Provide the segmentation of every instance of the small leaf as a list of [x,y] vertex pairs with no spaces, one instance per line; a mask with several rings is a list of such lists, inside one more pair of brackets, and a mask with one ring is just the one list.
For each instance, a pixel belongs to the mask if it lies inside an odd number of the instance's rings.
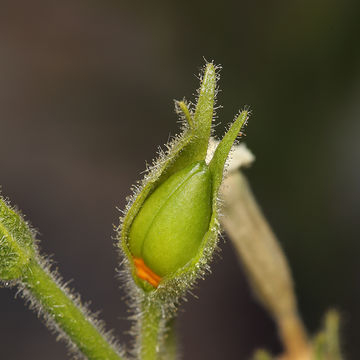
[[243,126],[246,125],[248,118],[248,111],[242,111],[237,117],[224,137],[218,145],[212,158],[209,164],[210,171],[213,173],[213,192],[217,193],[222,181],[223,177],[224,170],[224,166],[235,140]]

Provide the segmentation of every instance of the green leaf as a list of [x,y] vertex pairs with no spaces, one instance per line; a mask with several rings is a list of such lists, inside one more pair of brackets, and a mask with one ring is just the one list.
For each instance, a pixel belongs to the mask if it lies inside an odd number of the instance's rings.
[[248,118],[248,111],[242,111],[237,117],[224,137],[218,145],[212,158],[209,164],[210,171],[213,173],[213,192],[217,193],[220,186],[223,178],[224,166],[234,142],[243,126],[246,125]]

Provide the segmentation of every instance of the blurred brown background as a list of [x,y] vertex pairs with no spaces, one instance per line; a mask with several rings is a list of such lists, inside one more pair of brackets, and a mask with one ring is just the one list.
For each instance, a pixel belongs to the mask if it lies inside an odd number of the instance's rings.
[[[60,1],[0,1],[0,181],[3,193],[19,206],[39,231],[43,251],[53,256],[66,280],[73,278],[73,285],[91,305],[92,310],[103,309],[102,317],[121,339],[128,340],[128,314],[115,272],[118,262],[112,239],[119,214],[115,207],[123,208],[131,185],[154,156],[158,146],[178,131],[172,99],[192,98],[198,85],[197,74],[205,58],[223,66],[218,101],[224,107],[218,111],[218,136],[240,107],[248,104],[253,112],[248,128],[246,141],[258,159],[247,173],[260,203],[279,237],[291,263],[302,313],[311,334],[318,330],[324,312],[331,306],[342,312],[344,348],[348,359],[360,359],[358,336],[360,329],[359,235],[360,181],[360,2],[336,0],[205,2]],[[256,347],[266,347],[277,352],[281,349],[272,321],[252,299],[246,280],[229,243],[225,240],[221,257],[214,262],[212,275],[200,283],[195,293],[200,299],[190,298],[183,308],[180,325],[184,359],[247,359]],[[14,300],[15,289],[0,289],[0,359],[67,359],[66,350],[25,307],[21,299]]]

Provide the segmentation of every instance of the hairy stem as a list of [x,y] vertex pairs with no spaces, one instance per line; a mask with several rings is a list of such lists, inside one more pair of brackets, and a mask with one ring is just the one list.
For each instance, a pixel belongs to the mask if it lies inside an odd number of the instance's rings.
[[163,358],[167,360],[176,360],[179,358],[178,347],[178,343],[176,331],[176,318],[173,318],[167,322],[165,335],[164,336],[165,340],[164,347],[164,354]]
[[57,282],[50,273],[33,260],[29,265],[21,281],[25,288],[24,292],[30,292],[30,301],[36,304],[35,307],[44,312],[46,317],[58,327],[61,331],[65,333],[70,340],[88,359],[95,360],[121,360],[122,358],[117,351],[104,337],[80,307],[76,304],[69,294],[59,286]]
[[162,330],[162,315],[161,306],[156,302],[147,296],[146,295],[141,305],[141,312],[140,345],[140,360],[158,360],[160,357],[160,350],[161,346],[160,341],[160,334]]

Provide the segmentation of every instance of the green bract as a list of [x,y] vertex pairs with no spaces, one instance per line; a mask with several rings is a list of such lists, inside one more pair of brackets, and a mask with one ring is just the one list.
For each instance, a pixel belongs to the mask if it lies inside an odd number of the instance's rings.
[[216,246],[219,229],[218,216],[218,194],[223,175],[225,163],[235,139],[246,122],[248,114],[244,111],[237,117],[217,147],[210,160],[206,161],[212,125],[217,76],[215,66],[209,62],[205,67],[195,111],[190,110],[185,102],[177,102],[176,107],[183,119],[183,132],[167,145],[168,151],[155,162],[130,201],[121,225],[119,235],[121,248],[125,254],[133,279],[138,286],[147,292],[165,293],[173,299],[178,297],[192,285],[197,278],[203,276]]
[[8,205],[4,199],[0,195],[0,280],[15,280],[21,277],[29,263],[33,257],[35,252],[33,241],[33,234],[28,225],[17,212]]

